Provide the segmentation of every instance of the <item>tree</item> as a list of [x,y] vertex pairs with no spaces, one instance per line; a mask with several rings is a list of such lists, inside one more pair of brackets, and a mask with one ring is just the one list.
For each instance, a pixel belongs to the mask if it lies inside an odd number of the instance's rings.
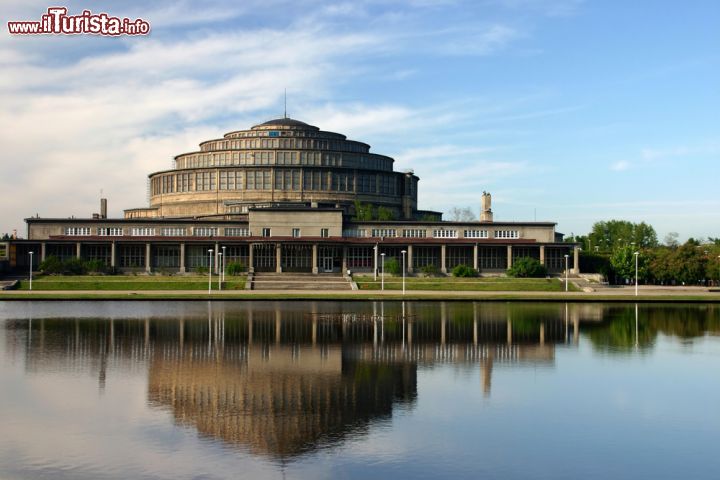
[[592,227],[592,231],[588,236],[588,249],[597,247],[600,251],[611,252],[622,246],[635,244],[635,248],[654,248],[658,244],[656,232],[652,226],[643,222],[636,224],[622,220],[597,221]]
[[678,240],[679,234],[676,232],[669,232],[664,238],[664,244],[669,247],[674,248],[678,246],[679,244]]
[[355,210],[355,219],[361,221],[366,221],[373,220],[375,216],[373,205],[369,204],[362,203],[357,200],[354,202]]
[[705,277],[707,259],[694,243],[688,242],[673,251],[670,262],[670,267],[676,281],[683,284],[694,284],[706,278]]
[[513,264],[507,271],[508,276],[519,278],[541,278],[547,276],[547,270],[545,266],[540,263],[537,259],[530,257],[523,257],[514,260]]
[[395,220],[395,216],[394,212],[391,209],[384,207],[381,206],[377,208],[377,220],[387,221],[391,220]]
[[[634,279],[636,270],[635,249],[629,246],[616,249],[610,257],[610,262],[617,276],[622,279]],[[648,268],[649,258],[646,252],[644,251],[639,254],[637,261],[638,265],[638,278],[641,280],[648,278]]]
[[464,222],[470,222],[478,220],[470,207],[453,207],[448,211],[449,221]]

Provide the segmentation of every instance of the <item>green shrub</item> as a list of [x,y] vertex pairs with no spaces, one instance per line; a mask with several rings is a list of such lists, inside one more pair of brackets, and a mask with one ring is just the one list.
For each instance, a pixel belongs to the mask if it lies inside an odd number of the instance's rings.
[[242,274],[246,271],[246,267],[243,262],[238,261],[234,261],[226,264],[226,274],[232,275],[234,276]]
[[81,275],[87,273],[87,268],[86,264],[83,260],[76,258],[72,258],[63,262],[63,269],[64,273],[72,275]]
[[547,270],[545,266],[541,264],[538,260],[531,257],[523,257],[514,260],[513,264],[507,271],[508,276],[519,278],[541,278],[547,276]]
[[437,266],[433,264],[430,264],[420,267],[420,271],[424,274],[428,276],[435,276],[439,274],[439,270]]
[[389,274],[398,275],[402,273],[402,269],[400,264],[396,258],[392,257],[386,259],[384,265],[384,271]]
[[202,266],[198,266],[193,269],[193,271],[199,274],[203,274],[203,275],[208,273],[208,267]]
[[455,266],[452,270],[452,275],[455,277],[478,277],[478,272],[474,269],[466,265],[462,264]]
[[98,259],[94,260],[90,260],[85,262],[85,267],[88,272],[97,273],[104,273],[107,271],[107,267],[103,261]]
[[59,274],[63,273],[64,269],[63,263],[58,257],[54,256],[49,256],[39,264],[39,270],[47,274]]

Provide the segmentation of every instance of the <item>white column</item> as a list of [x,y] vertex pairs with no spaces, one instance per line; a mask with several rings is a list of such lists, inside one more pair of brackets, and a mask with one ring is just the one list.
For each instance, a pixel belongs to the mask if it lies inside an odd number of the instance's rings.
[[43,242],[41,244],[41,249],[40,256],[41,254],[40,260],[41,262],[45,260],[46,258],[46,244],[47,243]]
[[148,274],[151,270],[151,257],[150,259],[151,253],[151,244],[146,242],[145,266],[145,269]]
[[248,272],[250,273],[254,273],[254,257],[253,252],[254,248],[254,244],[250,243],[249,245],[248,266]]
[[180,273],[186,273],[185,256],[185,243],[183,242],[181,243],[180,244],[180,260],[179,264],[180,266],[180,270],[179,268]]
[[573,251],[573,261],[574,263],[572,272],[576,275],[580,273],[579,262],[579,250],[576,245]]
[[314,274],[318,274],[318,245],[313,243],[312,248],[312,273]]
[[412,272],[413,274],[413,247],[410,243],[407,247],[407,273],[411,274]]
[[77,242],[76,245],[76,258],[79,259],[81,258],[81,242]]
[[276,272],[281,274],[282,270],[281,260],[282,258],[281,245],[280,243],[276,243]]
[[445,274],[447,273],[446,262],[446,245],[442,243],[441,248],[441,267],[440,269],[441,273]]
[[542,265],[545,265],[545,246],[543,245],[542,244],[539,248],[539,260]]
[[478,244],[474,244],[473,247],[473,268],[477,271],[479,271],[478,264]]
[[114,269],[116,266],[116,242],[112,240],[111,245],[111,263],[110,267]]
[[508,245],[507,248],[507,268],[513,267],[512,266],[512,245]]

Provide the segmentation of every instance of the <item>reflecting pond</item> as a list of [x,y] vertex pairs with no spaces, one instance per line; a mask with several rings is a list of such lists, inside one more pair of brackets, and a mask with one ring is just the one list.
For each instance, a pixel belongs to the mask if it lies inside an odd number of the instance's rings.
[[107,478],[414,478],[655,478],[719,478],[720,464],[716,443],[720,435],[720,305],[453,302],[0,302],[0,478],[102,479]]

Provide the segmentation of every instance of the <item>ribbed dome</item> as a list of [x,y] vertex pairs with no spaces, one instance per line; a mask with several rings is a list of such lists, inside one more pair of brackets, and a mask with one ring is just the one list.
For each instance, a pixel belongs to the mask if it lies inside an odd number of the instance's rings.
[[271,120],[258,125],[253,126],[252,129],[265,128],[274,126],[279,127],[303,129],[319,130],[319,128],[308,124],[304,122],[289,118],[285,117]]

